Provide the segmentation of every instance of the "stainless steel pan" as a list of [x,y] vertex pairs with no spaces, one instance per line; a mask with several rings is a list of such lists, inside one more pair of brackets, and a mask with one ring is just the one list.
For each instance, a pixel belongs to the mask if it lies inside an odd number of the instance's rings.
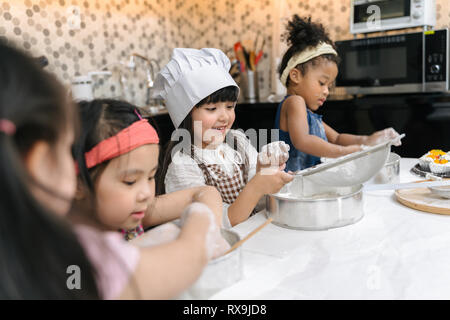
[[354,223],[360,220],[364,216],[363,207],[363,198],[362,185],[359,185],[346,188],[336,188],[328,193],[322,194],[307,198],[291,196],[293,195],[280,193],[266,196],[267,203],[266,208],[266,214],[273,219],[273,223],[279,226],[287,228],[305,230],[324,230],[332,228],[340,227]]

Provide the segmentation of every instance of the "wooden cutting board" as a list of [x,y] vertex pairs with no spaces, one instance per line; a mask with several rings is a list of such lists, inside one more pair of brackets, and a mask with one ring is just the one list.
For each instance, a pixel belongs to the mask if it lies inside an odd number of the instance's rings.
[[450,199],[443,198],[434,194],[427,188],[418,188],[416,189],[400,189],[395,191],[396,198],[399,202],[408,207],[418,210],[431,213],[439,214],[443,214],[450,215]]

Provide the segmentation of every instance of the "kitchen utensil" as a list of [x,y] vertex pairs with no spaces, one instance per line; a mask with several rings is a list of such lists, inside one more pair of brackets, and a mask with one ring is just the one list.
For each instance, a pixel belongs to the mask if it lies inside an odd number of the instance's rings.
[[387,184],[373,184],[364,186],[364,191],[387,190],[409,189],[413,189],[429,187],[437,187],[450,186],[450,182],[449,180],[437,181],[433,181],[425,180],[427,181],[422,181],[410,183]]
[[262,57],[263,55],[263,50],[265,43],[265,38],[263,38],[263,41],[261,47],[260,46],[259,51],[257,47],[255,47],[255,52],[258,52],[256,57],[255,60],[255,64],[256,66]]
[[[241,280],[243,272],[241,247],[237,247],[236,249],[222,256],[210,261],[203,270],[201,275],[193,285],[179,296],[178,299],[207,299],[215,293],[227,287],[240,280]],[[231,230],[221,229],[222,236],[226,239],[231,246],[239,242],[240,237],[236,232]]]
[[260,50],[257,55],[255,59],[255,65],[259,65],[258,64],[263,55],[263,51],[261,50]]
[[239,82],[240,70],[240,64],[238,59],[234,59],[231,61],[231,65],[230,70],[229,72],[233,79],[237,82]]
[[246,52],[254,51],[255,50],[254,46],[254,42],[253,42],[249,39],[247,39],[242,41],[242,46]]
[[241,240],[235,243],[224,255],[225,255],[236,249],[236,248],[240,246],[255,234],[270,223],[271,223],[273,219],[271,218],[270,218],[267,220],[261,225],[251,232],[245,237]]
[[246,58],[244,54],[244,51],[240,42],[236,42],[234,45],[234,49],[236,57],[236,58],[239,62],[241,67],[241,72],[245,72],[247,63],[246,62]]
[[73,78],[71,85],[72,98],[76,101],[86,100],[89,101],[93,99],[93,97],[92,80],[90,76],[78,76]]
[[433,213],[438,214],[450,214],[450,201],[438,195],[434,194],[427,188],[418,188],[414,189],[396,190],[395,194],[398,201],[402,204],[413,209],[425,212]]
[[248,70],[250,67],[250,62],[249,51],[243,46],[242,45],[242,50],[244,54],[245,60],[245,62]]
[[72,97],[75,101],[86,100],[91,100],[95,97],[93,95],[92,76],[101,75],[105,75],[110,76],[112,73],[109,71],[93,71],[84,76],[78,76],[73,78],[71,86]]
[[[449,185],[447,186],[440,186],[428,187],[430,191],[434,194],[444,198],[450,199],[450,180],[445,180],[449,182]],[[436,176],[432,174],[427,174],[426,177],[434,181],[441,181],[444,180],[440,177]]]
[[436,174],[431,173],[427,173],[425,176],[427,179],[436,181],[440,181],[444,178],[434,175]]
[[253,71],[255,71],[256,67],[255,59],[256,59],[255,53],[254,51],[250,51],[249,55],[250,69]]
[[242,94],[244,98],[244,101],[250,103],[255,103],[258,101],[259,97],[259,91],[258,76],[257,71],[253,71],[249,68],[247,68],[246,72],[241,73],[241,80],[240,84],[239,84],[242,91]]
[[328,193],[309,198],[304,198],[290,194],[279,193],[266,196],[266,216],[273,219],[273,223],[279,226],[292,229],[309,230],[323,230],[340,227],[354,223],[360,220],[364,216],[363,205],[363,198],[362,185],[357,185],[350,187],[336,188]]
[[[362,150],[315,166],[293,173],[296,179],[301,176],[304,184],[306,179],[310,182],[311,186],[315,185],[319,186],[336,187],[340,187],[357,185],[366,182],[376,174],[383,167],[387,160],[390,152],[391,145],[406,135],[402,134],[394,139],[388,140],[375,146],[367,147]],[[306,189],[302,188],[301,192]]]

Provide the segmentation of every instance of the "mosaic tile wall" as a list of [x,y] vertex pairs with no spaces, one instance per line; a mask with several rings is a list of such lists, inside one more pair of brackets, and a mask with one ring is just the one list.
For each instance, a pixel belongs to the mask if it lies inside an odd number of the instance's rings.
[[[285,0],[230,0],[220,1],[198,0],[9,0],[0,0],[0,37],[8,39],[37,56],[44,55],[50,60],[47,69],[57,74],[64,83],[69,84],[72,78],[106,66],[111,70],[127,69],[129,81],[145,78],[143,62],[136,60],[137,68],[133,71],[124,67],[132,52],[156,60],[161,66],[168,62],[173,47],[217,47],[233,57],[233,44],[237,41],[254,40],[258,31],[266,37],[264,55],[258,67],[260,95],[263,99],[273,91],[274,58],[282,54],[284,48],[279,38],[287,19],[294,13],[304,16],[311,15],[313,20],[321,22],[327,27],[332,38],[336,40],[347,39],[353,37],[349,33],[349,0]],[[450,26],[450,5],[448,0],[437,0],[437,28]],[[98,81],[111,92],[111,96],[124,95],[114,83],[119,74],[114,72],[113,76]],[[142,79],[138,89],[145,93],[145,83]]]

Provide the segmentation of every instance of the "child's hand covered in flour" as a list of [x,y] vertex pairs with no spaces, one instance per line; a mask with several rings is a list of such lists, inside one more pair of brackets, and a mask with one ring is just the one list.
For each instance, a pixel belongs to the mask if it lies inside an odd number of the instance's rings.
[[217,225],[215,221],[215,216],[209,207],[202,203],[198,202],[193,202],[184,210],[181,216],[181,227],[189,223],[194,223],[198,219],[207,219],[208,223],[208,228],[206,233],[205,242],[205,247],[206,253],[208,260],[213,259],[222,255],[227,251],[230,247],[229,243],[222,237],[220,230]]
[[[371,146],[373,146],[398,137],[399,133],[392,128],[388,128],[383,130],[378,131],[367,137],[367,139],[364,144]],[[396,146],[400,146],[401,144],[400,138],[392,145]]]
[[276,141],[263,146],[260,153],[258,155],[258,161],[260,165],[265,166],[280,166],[288,160],[289,156],[289,152],[290,148],[289,145],[282,141]]

